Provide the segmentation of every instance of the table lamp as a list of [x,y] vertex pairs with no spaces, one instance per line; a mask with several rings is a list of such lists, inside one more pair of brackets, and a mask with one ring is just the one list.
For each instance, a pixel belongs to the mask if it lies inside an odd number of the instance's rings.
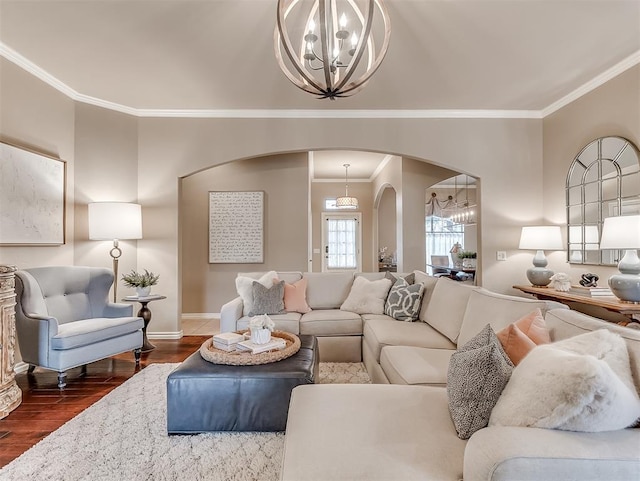
[[562,243],[561,230],[559,226],[527,226],[522,228],[519,249],[535,250],[537,251],[533,259],[534,267],[527,269],[527,277],[533,286],[545,286],[549,284],[554,272],[546,268],[548,263],[543,250],[561,250],[563,247]]
[[142,239],[141,205],[132,203],[118,202],[97,202],[88,204],[88,213],[89,239],[94,240],[113,240],[113,246],[110,253],[113,260],[114,282],[114,302],[116,302],[117,296],[118,272],[118,261],[122,253],[119,247],[119,240],[125,240]]
[[640,248],[640,215],[612,217],[605,218],[600,245],[601,249],[622,249],[626,251],[624,256],[618,263],[619,274],[612,275],[608,281],[609,286],[614,295],[624,302],[640,303],[640,259],[636,250]]

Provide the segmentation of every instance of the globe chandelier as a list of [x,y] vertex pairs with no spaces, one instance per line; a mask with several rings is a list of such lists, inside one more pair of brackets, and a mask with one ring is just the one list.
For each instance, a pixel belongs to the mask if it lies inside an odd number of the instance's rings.
[[318,97],[332,99],[350,96],[362,89],[380,65],[388,49],[390,34],[390,20],[383,0],[278,0],[276,28],[274,34],[274,43],[276,58],[280,67],[288,79],[299,88]]

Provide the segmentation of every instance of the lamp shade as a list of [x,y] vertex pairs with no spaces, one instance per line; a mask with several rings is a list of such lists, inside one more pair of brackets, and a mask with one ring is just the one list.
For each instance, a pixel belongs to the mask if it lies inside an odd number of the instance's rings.
[[600,244],[601,249],[640,249],[640,215],[609,217],[604,220],[602,236]]
[[88,204],[89,239],[94,240],[137,239],[142,239],[141,205],[132,203],[116,202],[97,202]]
[[561,231],[560,226],[526,226],[522,228],[520,241],[519,245],[519,249],[536,250],[559,250],[563,249]]

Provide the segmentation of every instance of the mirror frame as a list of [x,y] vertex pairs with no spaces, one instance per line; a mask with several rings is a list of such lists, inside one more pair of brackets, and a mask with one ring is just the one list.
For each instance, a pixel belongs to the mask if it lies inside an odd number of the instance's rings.
[[637,146],[627,139],[619,136],[608,136],[595,139],[580,150],[570,166],[566,179],[567,251],[567,259],[570,264],[615,266],[620,258],[621,252],[617,250],[600,250],[599,243],[604,218],[612,216],[640,214],[640,152]]

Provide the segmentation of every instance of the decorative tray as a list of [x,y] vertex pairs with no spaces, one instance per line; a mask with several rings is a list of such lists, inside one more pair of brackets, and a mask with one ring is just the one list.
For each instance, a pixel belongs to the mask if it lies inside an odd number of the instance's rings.
[[[270,335],[273,337],[283,338],[286,342],[286,346],[284,349],[271,351],[255,354],[245,351],[241,352],[237,351],[228,352],[217,348],[213,346],[213,338],[207,339],[200,348],[200,354],[202,358],[214,364],[237,365],[257,365],[271,363],[285,359],[293,355],[299,351],[300,347],[300,340],[296,335],[282,331],[275,331]],[[238,333],[243,334],[247,331],[237,331]]]

